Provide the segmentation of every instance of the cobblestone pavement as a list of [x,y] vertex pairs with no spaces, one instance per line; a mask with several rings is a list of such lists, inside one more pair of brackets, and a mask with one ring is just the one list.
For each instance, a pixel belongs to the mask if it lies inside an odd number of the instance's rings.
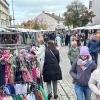
[[59,82],[61,85],[63,89],[63,94],[61,93],[62,98],[64,98],[64,100],[67,100],[67,98],[70,100],[76,100],[76,97],[74,92],[74,88],[72,83],[72,79],[70,75],[69,76],[69,71],[71,67],[70,64],[67,54],[68,54],[68,47],[63,47],[60,49],[61,63],[60,64],[63,76],[63,80]]
[[[61,47],[60,49],[61,63],[60,64],[63,76],[63,80],[59,81],[58,84],[58,92],[59,96],[58,100],[76,100],[76,98],[74,90],[74,85],[72,83],[72,79],[70,75],[69,76],[69,71],[71,67],[67,54],[68,54],[68,47]],[[100,54],[99,56],[99,61],[98,59],[99,63],[98,65],[100,65]],[[93,99],[94,100],[94,96],[92,97]]]

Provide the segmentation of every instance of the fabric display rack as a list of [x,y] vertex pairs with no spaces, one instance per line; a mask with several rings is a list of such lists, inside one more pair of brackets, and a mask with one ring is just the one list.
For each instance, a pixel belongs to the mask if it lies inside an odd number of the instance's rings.
[[[24,42],[21,41],[23,41],[25,37],[23,37],[24,33],[23,35],[19,33],[11,32],[0,32],[0,100],[48,100],[47,96],[42,86],[42,77],[40,65],[37,59],[36,48],[35,46],[33,50],[33,47],[28,43],[27,45],[27,41],[32,41],[30,36],[26,39],[26,43],[24,44],[25,40]],[[30,37],[30,40],[29,39]]]
[[31,32],[32,33],[28,32],[0,32],[0,43],[3,44],[17,44],[15,43],[20,44],[30,44],[34,45],[36,40],[36,34]]

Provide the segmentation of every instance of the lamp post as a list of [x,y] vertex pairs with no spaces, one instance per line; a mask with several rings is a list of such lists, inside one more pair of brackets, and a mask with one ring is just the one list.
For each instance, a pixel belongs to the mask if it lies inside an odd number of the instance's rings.
[[13,22],[13,26],[15,26],[15,17],[14,13],[15,15],[14,10],[14,0],[12,0],[12,7],[13,19],[12,17]]
[[2,20],[1,15],[2,13],[0,9],[0,26],[2,26]]

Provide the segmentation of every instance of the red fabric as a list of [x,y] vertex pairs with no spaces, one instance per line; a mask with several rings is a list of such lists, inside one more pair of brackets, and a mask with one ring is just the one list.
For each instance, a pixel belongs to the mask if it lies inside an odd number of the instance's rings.
[[36,68],[33,67],[32,72],[33,80],[37,82],[37,77]]
[[9,54],[5,54],[2,56],[2,60],[3,58],[6,62],[7,61],[9,60],[11,56]]
[[25,82],[32,82],[32,78],[28,70],[26,69],[28,68],[24,68],[22,72],[23,72],[23,78]]
[[11,84],[13,83],[13,73],[11,69],[10,70],[10,66],[11,65],[7,64],[5,66],[5,73],[6,75],[5,76],[7,85],[8,83]]

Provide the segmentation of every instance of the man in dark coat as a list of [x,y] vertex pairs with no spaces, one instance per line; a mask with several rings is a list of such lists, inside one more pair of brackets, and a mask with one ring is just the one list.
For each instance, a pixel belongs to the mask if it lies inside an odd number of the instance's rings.
[[66,46],[70,45],[70,41],[71,35],[67,33],[66,36],[65,40],[65,44]]
[[44,82],[47,82],[48,94],[48,99],[50,100],[52,96],[52,92],[51,81],[53,85],[54,98],[57,99],[58,95],[57,94],[57,80],[62,80],[62,75],[61,70],[59,64],[60,60],[59,55],[59,51],[57,50],[53,41],[49,41],[48,44],[48,46],[45,51],[45,58],[43,70],[43,76]]
[[93,35],[92,40],[89,41],[88,46],[89,50],[93,60],[94,60],[97,65],[98,58],[98,54],[100,49],[99,45],[99,41],[95,39],[97,38],[95,37],[97,36]]

